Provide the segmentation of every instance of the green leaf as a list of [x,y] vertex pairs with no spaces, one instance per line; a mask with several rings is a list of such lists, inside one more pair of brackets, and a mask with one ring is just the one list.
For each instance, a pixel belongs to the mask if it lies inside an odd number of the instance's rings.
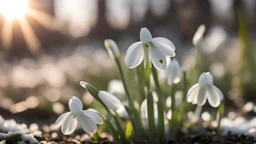
[[156,128],[155,123],[154,108],[154,103],[153,98],[152,91],[148,91],[147,98],[147,102],[148,118],[149,133],[150,135],[150,143],[154,144],[155,142],[156,144]]
[[126,122],[125,132],[125,136],[128,141],[131,137],[132,133],[132,123],[129,121]]

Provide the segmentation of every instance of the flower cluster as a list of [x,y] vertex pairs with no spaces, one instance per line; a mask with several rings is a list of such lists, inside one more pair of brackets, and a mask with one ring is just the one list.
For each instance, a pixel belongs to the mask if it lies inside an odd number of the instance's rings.
[[[188,81],[187,83],[186,71],[183,71],[178,61],[172,57],[176,56],[174,44],[168,39],[161,37],[152,38],[150,31],[146,28],[142,28],[140,32],[140,41],[133,44],[128,48],[125,59],[126,66],[131,69],[139,66],[144,61],[143,71],[140,71],[138,67],[138,75],[137,80],[139,84],[137,91],[139,88],[140,98],[133,97],[129,91],[138,84],[134,83],[134,86],[128,87],[120,60],[120,53],[117,45],[112,39],[107,39],[104,43],[110,56],[115,60],[121,77],[122,86],[120,90],[127,98],[127,105],[123,105],[121,101],[114,95],[106,91],[100,91],[87,82],[81,81],[80,85],[86,89],[105,109],[109,119],[95,110],[83,110],[83,103],[76,97],[72,97],[69,101],[69,106],[70,112],[65,113],[58,118],[55,124],[60,127],[63,134],[68,135],[74,132],[78,125],[86,132],[92,134],[96,132],[97,128],[97,124],[102,124],[104,119],[109,127],[116,142],[123,143],[129,143],[128,140],[131,139],[132,133],[134,133],[134,139],[144,139],[152,143],[165,143],[166,139],[170,138],[169,133],[173,138],[176,132],[182,125],[185,115],[183,114],[186,109],[186,99],[187,97],[187,102],[198,105],[196,114],[201,112],[197,111],[205,104],[207,100],[212,107],[219,107],[218,112],[219,122],[223,112],[223,105],[222,101],[224,97],[222,93],[213,83],[213,76],[208,72],[203,72],[198,79],[198,83],[194,85],[188,90],[187,89]],[[166,76],[165,80],[170,88],[170,97],[165,95],[158,80],[158,71],[156,70],[164,71]],[[202,37],[205,30],[205,26],[201,25],[193,40],[194,45],[199,45],[202,40]],[[176,84],[177,86],[181,81],[184,87],[181,100],[177,101],[175,94],[177,90]],[[121,111],[125,112],[129,117],[124,120],[128,121],[126,127],[126,131],[124,132],[120,117],[122,117]],[[168,106],[165,106],[164,99],[166,98]],[[151,81],[154,83],[154,85],[150,85]],[[220,129],[218,124],[217,131]],[[151,76],[153,77],[153,81],[152,81]]]

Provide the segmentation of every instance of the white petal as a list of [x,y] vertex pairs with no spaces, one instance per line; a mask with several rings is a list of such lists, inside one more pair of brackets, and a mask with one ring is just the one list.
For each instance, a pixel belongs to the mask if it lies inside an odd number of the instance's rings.
[[171,108],[171,102],[172,104],[171,97],[172,96],[168,96],[165,101],[166,106],[167,108]]
[[85,132],[90,133],[88,134],[92,134],[96,132],[97,130],[97,125],[95,121],[91,118],[83,114],[81,114],[77,116],[77,121],[78,119],[79,124]]
[[72,113],[73,112],[74,113],[81,112],[83,108],[83,105],[80,99],[74,96],[69,100],[69,107]]
[[141,28],[140,33],[140,39],[143,44],[146,44],[152,41],[152,36],[150,32],[147,28]]
[[77,126],[77,120],[72,114],[70,115],[69,115],[63,124],[61,128],[62,133],[65,135],[69,135],[74,132]]
[[119,109],[122,105],[120,100],[113,95],[105,91],[99,91],[98,97],[99,95],[99,97],[106,106],[110,109],[115,110]]
[[140,111],[141,119],[147,118],[147,99],[143,100],[143,102],[141,104]]
[[220,98],[220,100],[223,100],[224,97],[222,91],[221,93],[220,89],[213,85],[212,88],[213,86],[213,88],[218,94]]
[[63,126],[63,124],[67,118],[67,117],[71,115],[71,113],[69,112],[67,112],[63,114],[59,117],[58,118],[55,123],[56,127],[60,127],[62,124]]
[[170,85],[174,83],[175,84],[179,83],[180,82],[182,77],[183,77],[183,74],[180,66],[177,60],[176,59],[172,60],[169,64],[168,63],[167,70],[168,84]]
[[113,79],[115,80],[111,80],[108,84],[108,89],[107,91],[115,95],[120,98],[124,98],[125,96],[125,92],[122,81],[120,80]]
[[115,112],[117,112],[119,117],[123,118],[127,118],[125,119],[129,118],[128,114],[124,106],[122,106]]
[[197,103],[199,106],[203,106],[206,102],[206,97],[207,99],[206,94],[206,88],[201,86],[200,87],[198,93],[197,99]]
[[196,84],[192,86],[189,90],[187,94],[187,101],[192,103],[195,104],[197,103],[197,99],[198,93],[200,86],[199,88],[199,84]]
[[172,116],[172,110],[170,110],[172,109],[168,110],[167,115],[168,116],[166,116],[168,120],[171,120]]
[[212,86],[208,88],[207,91],[207,95],[209,103],[212,107],[218,107],[220,103],[221,99],[220,101],[220,97],[217,92],[217,91],[214,90]]
[[187,94],[187,98],[189,98],[189,97],[194,90],[200,85],[198,83],[194,85],[188,90]]
[[128,48],[126,55],[125,61],[125,65],[126,64],[128,68],[134,68],[138,66],[142,61],[144,57],[144,53],[143,44],[141,42],[137,42],[133,44]]
[[205,72],[201,74],[198,81],[199,84],[202,85],[208,84],[209,85],[213,85],[213,77],[210,72]]
[[84,110],[83,113],[87,116],[91,118],[98,124],[103,124],[103,120],[99,114],[97,112],[88,110]]
[[196,88],[191,94],[191,99],[192,99],[191,103],[193,104],[197,104],[198,100],[198,95],[200,87]]
[[166,56],[174,57],[176,55],[175,50],[176,49],[173,43],[169,40],[165,38],[159,37],[155,38],[154,37],[152,41],[155,46],[160,48],[164,53]]
[[119,57],[120,56],[120,52],[118,47],[116,43],[111,39],[106,39],[104,42],[105,47],[106,47],[108,52],[111,57]]
[[201,41],[206,28],[205,25],[200,25],[197,30],[193,38],[193,43],[195,46],[199,44]]
[[162,51],[157,48],[153,46],[152,48],[151,46],[151,56],[153,65],[159,70],[165,70],[167,65],[166,57],[163,53]]

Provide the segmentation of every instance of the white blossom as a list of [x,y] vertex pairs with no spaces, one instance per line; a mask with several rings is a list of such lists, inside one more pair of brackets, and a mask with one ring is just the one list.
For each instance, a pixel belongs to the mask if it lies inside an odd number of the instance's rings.
[[213,84],[213,79],[212,75],[208,72],[206,73],[202,73],[199,78],[198,83],[192,86],[189,90],[187,94],[187,101],[194,104],[198,104],[200,106],[205,105],[207,98],[209,103],[212,107],[218,107],[220,104],[221,100],[223,100],[223,95],[221,91],[215,86]]
[[183,73],[178,61],[175,59],[173,60],[171,60],[168,65],[167,68],[166,72],[167,76],[167,80],[169,85],[176,84],[180,82],[183,76]]
[[102,102],[110,109],[114,110],[118,110],[122,105],[121,101],[116,97],[110,93],[105,91],[99,91],[99,94],[98,95]]
[[[167,58],[176,56],[175,55],[175,47],[173,43],[169,40],[165,38],[161,37],[152,38],[152,36],[150,32],[147,28],[142,28],[140,32],[140,41],[133,44],[128,48],[127,53],[125,60],[125,62],[128,68],[134,68],[138,66],[145,58],[149,57],[151,60],[154,66],[159,70],[165,70],[167,66]],[[145,51],[145,49],[148,49],[148,52]]]
[[106,91],[99,91],[94,88],[86,86],[89,83],[82,81],[80,81],[80,85],[85,88],[89,91],[91,95],[97,99],[99,98],[108,108],[114,110],[118,110],[122,105],[121,101],[115,96],[112,94]]
[[101,124],[103,123],[103,119],[101,117],[97,112],[89,110],[81,110],[83,109],[83,105],[81,101],[81,100],[74,96],[69,100],[69,106],[70,112],[67,112],[63,114],[56,120],[55,124],[57,127],[61,127],[61,130],[64,135],[68,135],[74,132],[77,127],[78,123],[80,125],[85,132],[92,134],[96,132],[97,128],[97,124]]
[[199,26],[193,38],[193,42],[192,40],[193,44],[194,45],[196,46],[200,44],[206,29],[205,24],[204,26],[203,24]]

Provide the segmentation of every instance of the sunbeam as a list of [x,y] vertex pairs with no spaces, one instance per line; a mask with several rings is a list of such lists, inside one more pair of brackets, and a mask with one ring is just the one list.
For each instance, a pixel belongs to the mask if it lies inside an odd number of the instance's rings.
[[40,42],[34,32],[29,24],[26,19],[22,19],[24,20],[20,20],[20,24],[23,35],[26,43],[28,47],[31,52],[35,53],[39,52],[40,48]]
[[6,19],[12,21],[10,20],[17,19],[23,19],[28,10],[28,2],[30,1],[26,0],[1,0],[0,3],[0,11]]
[[29,9],[28,15],[30,16],[43,26],[46,28],[50,29],[54,28],[51,26],[53,26],[52,21],[53,23],[53,18],[47,14],[41,11],[40,11],[33,9]]
[[35,54],[36,53],[40,51],[41,45],[39,40],[36,34],[32,28],[26,16],[30,16],[31,18],[35,20],[44,27],[51,30],[53,29],[53,18],[49,15],[41,11],[34,9],[30,8],[29,5],[30,0],[0,0],[0,15],[2,15],[4,19],[3,20],[3,25],[1,29],[2,43],[2,44],[4,48],[9,48],[12,46],[13,38],[14,34],[15,36],[15,31],[13,31],[14,26],[13,22],[14,20],[19,22],[24,39],[27,46],[30,51],[31,52]]
[[2,39],[4,48],[8,48],[12,46],[12,42],[13,30],[13,26],[12,22],[14,21],[4,21],[4,23],[2,27]]

